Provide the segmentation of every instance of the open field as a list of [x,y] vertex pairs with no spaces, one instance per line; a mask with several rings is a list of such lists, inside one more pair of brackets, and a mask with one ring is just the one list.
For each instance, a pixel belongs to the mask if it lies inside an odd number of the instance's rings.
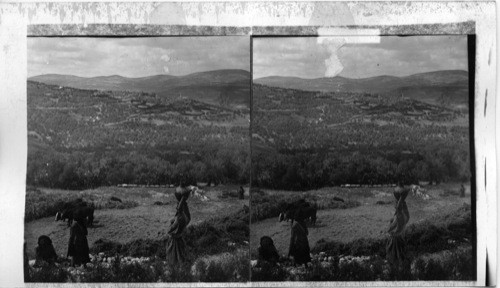
[[[361,206],[344,209],[327,209],[318,211],[318,219],[316,225],[309,228],[309,243],[312,250],[320,239],[345,243],[358,239],[364,238],[379,239],[385,238],[389,223],[394,212],[394,198],[392,194],[393,187],[365,188],[348,188],[332,187],[303,193],[317,195],[320,204],[322,199],[335,196],[341,197],[345,200],[355,200],[360,202]],[[466,186],[466,198],[461,198],[455,195],[441,196],[447,191],[458,191],[459,184],[442,184],[427,187],[427,193],[431,196],[431,200],[425,200],[410,195],[407,199],[407,203],[410,214],[409,225],[445,215],[461,207],[466,203],[470,205],[470,187]],[[290,239],[290,222],[279,222],[277,217],[251,223],[251,251],[252,259],[256,259],[257,250],[260,237],[266,235],[272,237],[280,254],[284,255],[288,254],[288,247]],[[301,192],[295,192],[263,190],[270,195],[277,194],[285,195],[290,194],[296,194]],[[379,200],[389,204],[376,204]]]
[[[94,242],[99,239],[105,239],[124,244],[139,239],[159,240],[165,238],[170,219],[174,216],[176,199],[173,194],[175,188],[132,188],[102,187],[94,190],[72,191],[45,189],[41,189],[42,193],[46,194],[55,199],[67,197],[74,198],[81,197],[85,200],[100,204],[103,199],[108,199],[112,196],[120,198],[123,202],[127,201],[137,203],[136,207],[124,209],[96,209],[95,214],[94,226],[89,228],[88,242],[91,249]],[[235,197],[218,198],[225,191],[237,191],[237,186],[218,186],[205,189],[205,194],[210,200],[204,201],[192,196],[188,201],[192,217],[191,226],[212,218],[234,213],[243,208],[244,204],[248,206],[248,194],[245,200],[241,200]],[[54,222],[54,215],[30,221],[25,223],[25,239],[27,243],[27,252],[30,259],[34,259],[34,251],[39,235],[47,235],[52,239],[56,252],[65,257],[67,249],[67,242],[69,238],[69,229],[66,222]],[[32,195],[27,193],[27,203],[31,203],[28,198]],[[155,202],[162,202],[163,205],[155,205]],[[217,213],[221,210],[225,213]],[[27,205],[26,209],[31,209]]]

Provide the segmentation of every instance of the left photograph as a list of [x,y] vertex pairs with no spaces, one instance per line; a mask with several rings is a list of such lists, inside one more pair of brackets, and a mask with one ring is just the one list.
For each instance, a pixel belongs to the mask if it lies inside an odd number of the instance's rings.
[[24,235],[24,282],[244,282],[249,280],[249,196],[250,170],[250,37],[219,37],[154,37],[112,38],[28,37],[28,74],[27,85],[28,149]]

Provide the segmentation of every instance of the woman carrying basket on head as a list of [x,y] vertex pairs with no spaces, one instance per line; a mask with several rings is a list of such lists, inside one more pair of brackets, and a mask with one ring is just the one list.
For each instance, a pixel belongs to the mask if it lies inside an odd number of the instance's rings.
[[186,244],[183,238],[184,231],[191,219],[189,209],[187,204],[187,200],[191,192],[191,190],[185,187],[182,184],[176,188],[175,194],[174,194],[178,202],[176,209],[176,213],[174,217],[171,221],[171,224],[168,232],[169,238],[166,249],[167,261],[173,265],[185,262],[187,258]]
[[396,210],[390,223],[388,233],[389,233],[389,237],[386,248],[387,259],[390,263],[397,277],[403,272],[405,268],[406,252],[405,248],[404,231],[410,217],[407,205],[405,200],[409,193],[410,189],[405,187],[399,182],[394,191],[394,195],[396,199]]

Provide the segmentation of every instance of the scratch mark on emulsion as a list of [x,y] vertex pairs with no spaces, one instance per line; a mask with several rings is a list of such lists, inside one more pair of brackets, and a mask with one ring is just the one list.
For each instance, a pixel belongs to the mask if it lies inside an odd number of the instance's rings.
[[487,172],[486,174],[487,168],[487,164],[486,160],[487,161],[485,157],[485,162],[484,167],[485,171],[483,172],[485,173],[484,177],[485,181],[484,186],[486,191],[487,181]]
[[484,111],[484,115],[486,118],[487,105],[488,89],[486,89],[485,94],[485,98]]
[[489,53],[488,60],[488,64],[490,67],[491,61],[492,49],[490,47]]

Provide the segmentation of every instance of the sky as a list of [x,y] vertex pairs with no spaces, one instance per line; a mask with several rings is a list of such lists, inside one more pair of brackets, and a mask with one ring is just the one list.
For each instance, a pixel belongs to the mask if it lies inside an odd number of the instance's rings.
[[248,37],[161,37],[123,38],[57,37],[53,38],[43,37],[28,38],[28,77],[46,74],[62,74],[88,77],[118,75],[131,78],[165,74],[179,76],[199,72],[222,69],[242,69],[250,71],[250,41]]
[[[467,36],[412,36],[406,37],[390,36],[372,37],[355,36],[357,37],[335,38],[301,37],[259,38],[253,38],[253,78],[256,79],[268,76],[288,76],[313,79],[313,78],[341,76],[349,78],[365,78],[383,75],[400,76],[406,76],[418,73],[441,70],[468,70]],[[379,43],[367,43],[376,39]]]

